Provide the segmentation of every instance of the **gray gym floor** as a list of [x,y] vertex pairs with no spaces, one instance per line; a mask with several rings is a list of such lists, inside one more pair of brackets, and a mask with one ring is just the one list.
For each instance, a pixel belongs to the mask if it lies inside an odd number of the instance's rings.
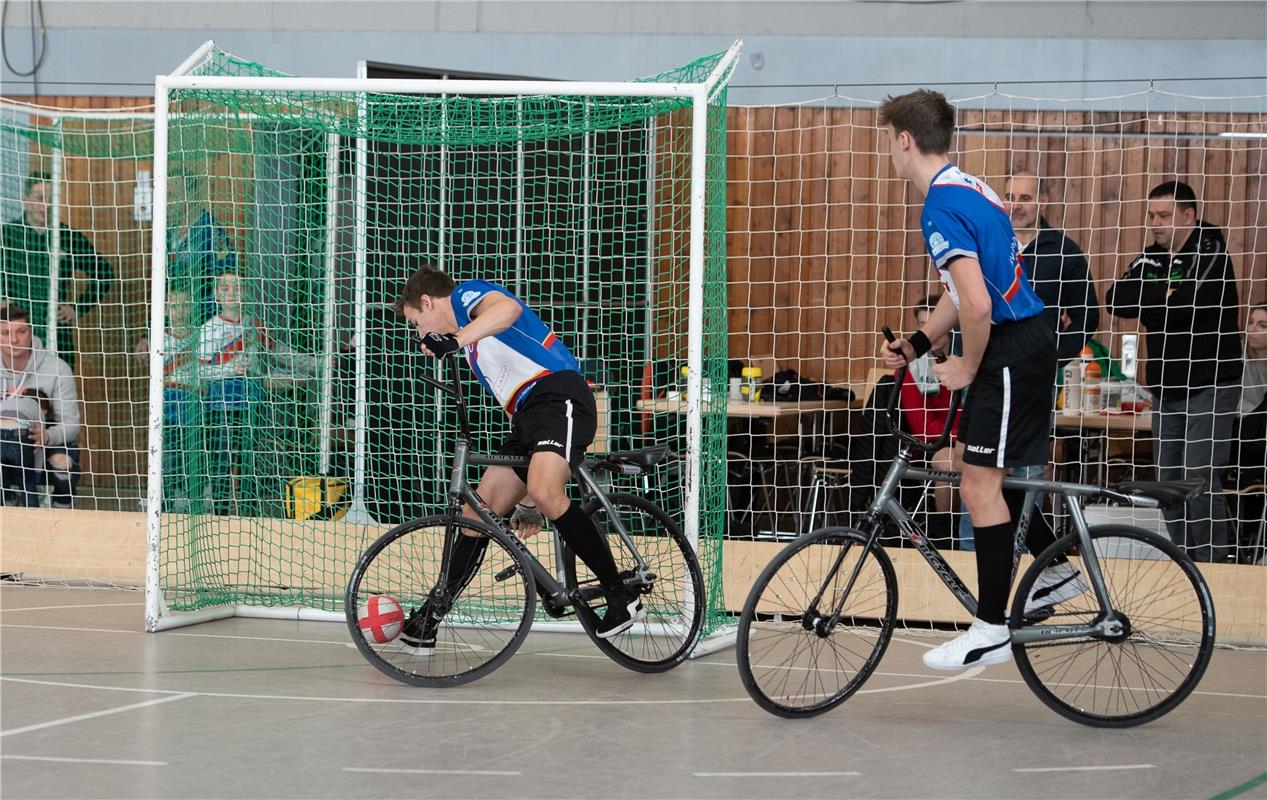
[[1033,697],[1011,664],[959,675],[933,674],[920,663],[919,653],[942,640],[936,635],[900,632],[865,690],[836,710],[807,721],[770,717],[746,696],[735,668],[733,647],[689,662],[664,675],[636,675],[607,660],[581,635],[532,634],[518,654],[494,675],[460,689],[430,690],[399,685],[364,663],[339,624],[235,619],[156,634],[142,633],[143,596],[139,592],[6,586],[0,588],[0,793],[4,798],[117,797],[153,798],[586,797],[816,798],[820,797],[1153,798],[1267,797],[1267,651],[1218,650],[1198,690],[1174,712],[1147,726],[1125,730],[1089,729],[1062,719]]

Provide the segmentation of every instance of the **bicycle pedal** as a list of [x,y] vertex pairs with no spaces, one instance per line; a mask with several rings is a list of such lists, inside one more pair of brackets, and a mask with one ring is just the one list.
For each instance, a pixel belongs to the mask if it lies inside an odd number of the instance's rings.
[[513,576],[522,572],[521,568],[517,563],[504,569],[495,575],[494,578],[495,582],[503,582]]

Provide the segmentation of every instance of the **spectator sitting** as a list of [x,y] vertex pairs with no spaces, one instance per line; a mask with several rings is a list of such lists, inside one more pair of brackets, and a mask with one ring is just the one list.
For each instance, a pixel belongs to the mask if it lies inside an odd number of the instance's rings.
[[248,437],[252,426],[249,415],[251,405],[261,397],[263,389],[259,380],[252,376],[252,361],[259,354],[272,348],[272,340],[263,326],[256,320],[245,317],[241,275],[231,270],[216,275],[213,291],[218,313],[200,326],[196,348],[199,375],[203,383],[203,398],[207,416],[211,490],[216,513],[229,513],[232,500],[239,497],[238,479],[244,472],[250,476],[251,443]]
[[[910,364],[900,391],[898,404],[906,427],[912,435],[926,442],[936,441],[945,430],[952,393],[940,384],[932,369],[933,353],[948,353],[949,335],[934,343],[930,352]],[[951,443],[934,454],[928,462],[932,469],[944,471],[959,471],[962,446],[957,441],[958,418],[952,425]],[[913,309],[917,330],[923,327],[941,296],[924,297]],[[934,501],[937,512],[948,512],[952,510],[952,487],[946,483],[935,484]]]
[[[78,480],[79,449],[76,444],[80,423],[77,392],[69,364],[35,345],[29,317],[24,308],[11,304],[0,309],[0,415],[16,422],[0,428],[5,479],[5,502],[32,507],[38,506],[37,489],[46,479],[51,483],[53,508],[69,508]],[[20,477],[16,490],[8,491],[10,479]],[[42,406],[40,394],[44,395],[46,406]]]
[[[194,349],[198,341],[199,327],[193,322],[197,310],[189,289],[178,288],[169,290],[166,297],[163,355],[164,390],[163,395],[163,424],[165,429],[162,464],[164,508],[187,511],[191,502],[190,478],[202,469],[192,462],[202,449],[194,439],[201,414]],[[134,347],[134,356],[142,368],[148,368],[150,343],[149,336],[141,336]]]

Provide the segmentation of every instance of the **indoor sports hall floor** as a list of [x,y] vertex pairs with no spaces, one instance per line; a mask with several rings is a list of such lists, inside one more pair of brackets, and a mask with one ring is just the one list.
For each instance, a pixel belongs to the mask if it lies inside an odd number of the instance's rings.
[[863,693],[823,717],[795,721],[771,717],[748,699],[737,676],[733,647],[689,662],[664,675],[638,675],[607,660],[582,636],[533,633],[510,663],[482,681],[452,690],[426,690],[394,683],[363,661],[340,624],[234,619],[156,634],[142,633],[142,593],[3,586],[0,592],[0,797],[9,798],[687,797],[692,798],[944,797],[1007,798],[1267,798],[1267,652],[1219,649],[1199,689],[1173,713],[1147,726],[1126,730],[1089,729],[1067,721],[1040,705],[1011,664],[956,676],[931,673],[918,657],[937,637],[901,632]]

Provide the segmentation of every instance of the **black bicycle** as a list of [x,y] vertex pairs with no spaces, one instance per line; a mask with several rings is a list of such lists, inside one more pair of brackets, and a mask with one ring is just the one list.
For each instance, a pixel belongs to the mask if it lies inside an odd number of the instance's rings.
[[[1080,500],[1094,497],[1149,508],[1184,503],[1205,489],[1202,481],[1122,483],[1111,488],[1008,477],[1002,485],[1027,491],[1016,540],[1017,553],[1022,549],[1038,491],[1062,495],[1073,530],[1037,555],[1019,582],[1008,621],[1014,657],[1027,686],[1050,708],[1073,721],[1092,726],[1127,727],[1152,721],[1178,706],[1195,688],[1209,664],[1215,640],[1214,610],[1208,587],[1193,561],[1171,542],[1147,530],[1120,524],[1088,526]],[[738,664],[744,686],[756,703],[777,716],[800,717],[821,714],[850,698],[875,670],[892,636],[897,614],[898,590],[893,565],[878,539],[886,519],[892,520],[964,607],[975,616],[977,600],[895,498],[901,480],[958,484],[959,474],[912,467],[917,452],[934,453],[948,443],[950,424],[939,441],[929,444],[902,433],[896,417],[898,390],[891,391],[885,419],[902,446],[874,499],[856,527],[831,527],[806,533],[783,549],[760,575],[745,602],[738,630]],[[1033,587],[1047,568],[1058,570],[1070,581],[1054,602],[1043,601]],[[957,392],[948,415],[953,420],[958,404]],[[895,378],[901,386],[905,368]]]
[[[364,552],[351,575],[345,598],[345,618],[357,648],[379,671],[408,684],[433,687],[456,686],[476,680],[501,666],[519,648],[537,617],[538,596],[545,616],[555,619],[574,617],[600,650],[621,665],[638,672],[663,672],[686,660],[700,638],[705,608],[705,587],[695,550],[668,513],[642,497],[627,493],[608,493],[594,476],[602,472],[629,477],[643,474],[670,455],[667,447],[656,447],[587,460],[573,472],[583,508],[608,541],[626,587],[639,591],[647,616],[628,630],[607,639],[597,637],[595,627],[605,596],[596,579],[556,534],[523,541],[492,513],[465,477],[468,465],[527,466],[527,458],[472,453],[470,428],[456,358],[452,360],[452,378],[449,386],[425,375],[423,380],[452,398],[457,409],[458,430],[451,463],[447,509],[442,513],[405,522],[382,535]],[[440,619],[434,647],[422,652],[394,637],[368,635],[359,625],[360,612],[374,597],[389,596],[408,614],[426,604]],[[455,537],[470,534],[489,539],[482,560],[465,586],[451,594],[449,568]],[[476,510],[479,520],[461,516],[465,504]],[[553,572],[541,562],[553,560]]]

